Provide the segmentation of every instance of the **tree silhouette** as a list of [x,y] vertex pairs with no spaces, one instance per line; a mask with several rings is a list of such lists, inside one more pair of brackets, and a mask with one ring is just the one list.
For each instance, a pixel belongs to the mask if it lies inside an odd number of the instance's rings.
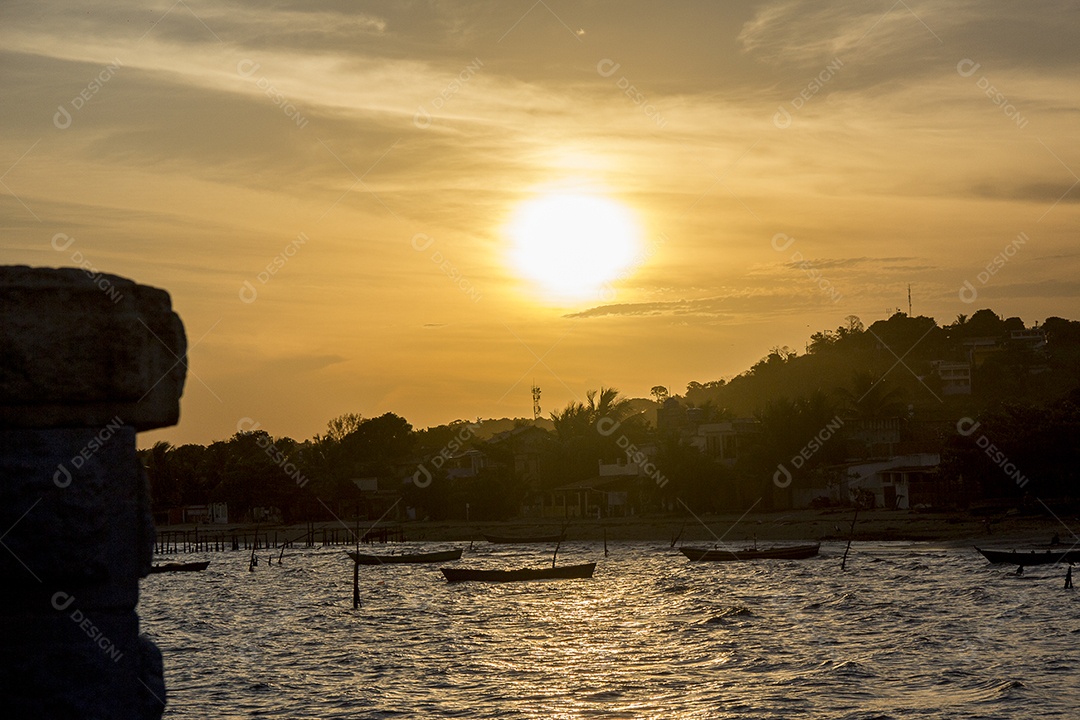
[[359,428],[363,421],[361,413],[345,413],[328,421],[327,428],[326,437],[333,441],[339,442],[346,436],[355,431]]
[[667,388],[660,385],[652,387],[650,391],[656,402],[662,404],[669,396],[669,392]]
[[903,394],[897,389],[887,385],[885,379],[864,371],[856,371],[853,375],[850,387],[839,387],[836,392],[842,403],[842,411],[849,417],[861,419],[882,419],[900,416],[904,412]]
[[550,416],[559,439],[564,441],[598,434],[595,425],[600,419],[607,418],[615,422],[620,422],[627,418],[632,411],[629,399],[620,396],[617,389],[601,387],[599,391],[591,390],[586,393],[586,402],[572,401],[560,412],[552,412]]

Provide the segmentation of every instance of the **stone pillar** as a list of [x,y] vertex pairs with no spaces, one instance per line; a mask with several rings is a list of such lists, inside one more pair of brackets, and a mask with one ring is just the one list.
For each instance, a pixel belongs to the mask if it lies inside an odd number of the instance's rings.
[[162,716],[165,698],[161,653],[140,634],[136,609],[139,579],[149,573],[154,535],[145,475],[136,455],[136,432],[176,424],[186,367],[184,330],[167,293],[120,277],[74,270],[0,266],[0,632],[5,650],[0,655],[0,714],[8,718],[144,719]]

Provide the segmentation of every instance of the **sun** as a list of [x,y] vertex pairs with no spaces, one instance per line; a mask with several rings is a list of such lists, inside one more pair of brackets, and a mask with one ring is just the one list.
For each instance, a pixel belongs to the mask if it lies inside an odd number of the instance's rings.
[[512,244],[510,251],[511,261],[520,276],[533,282],[549,297],[556,300],[578,300],[590,297],[601,298],[611,282],[630,269],[639,255],[641,247],[641,232],[634,214],[620,203],[601,195],[566,193],[551,193],[523,202],[516,211],[507,229]]

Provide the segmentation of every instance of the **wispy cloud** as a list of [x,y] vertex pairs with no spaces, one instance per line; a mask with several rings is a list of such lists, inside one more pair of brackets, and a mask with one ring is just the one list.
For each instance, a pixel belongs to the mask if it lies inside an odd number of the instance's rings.
[[[1067,0],[904,2],[701,2],[663,13],[642,0],[619,5],[550,2],[551,8],[486,0],[453,3],[241,3],[95,1],[4,7],[1,39],[0,213],[9,263],[70,264],[48,244],[54,232],[66,232],[100,268],[173,290],[176,305],[194,329],[219,326],[197,350],[201,376],[236,381],[232,410],[251,403],[289,424],[296,416],[268,398],[264,385],[279,388],[296,404],[313,403],[288,378],[301,375],[326,395],[384,406],[424,423],[483,411],[485,392],[497,400],[535,358],[505,352],[506,327],[526,328],[548,346],[578,326],[552,359],[552,388],[595,377],[600,356],[608,384],[647,393],[651,368],[702,378],[701,332],[743,352],[717,361],[716,376],[742,371],[739,360],[837,323],[848,313],[871,317],[904,302],[908,283],[927,314],[955,315],[959,286],[982,271],[1007,240],[1027,231],[1032,241],[979,293],[1038,316],[1080,299],[1073,254],[1080,196],[1077,186],[1075,44],[1080,8]],[[615,300],[565,308],[542,303],[506,263],[505,222],[521,199],[554,186],[600,191],[634,208],[655,251],[611,287]],[[236,293],[302,231],[311,241],[245,306]],[[203,406],[193,387],[184,433],[218,436],[229,430],[216,399]],[[484,303],[470,303],[453,283],[448,267],[483,290]],[[844,299],[833,304],[803,264],[822,274]],[[843,63],[820,88],[810,85],[836,57]],[[436,239],[427,255],[409,244],[417,232]],[[797,239],[784,254],[769,243],[778,232]],[[781,104],[794,113],[789,128],[773,123]],[[60,106],[74,114],[66,130],[53,123]],[[115,59],[121,64],[104,84],[94,80]],[[648,332],[661,338],[646,353],[638,346]],[[1022,127],[1003,111],[1006,101],[1027,121]]]
[[[779,289],[754,291],[736,290],[724,295],[693,299],[613,304],[598,306],[565,315],[565,317],[582,319],[620,316],[624,317],[643,316],[668,316],[714,318],[738,318],[740,323],[746,321],[748,315],[772,314],[781,308],[790,308],[809,303],[818,304],[814,296],[801,292]],[[826,306],[823,300],[821,306]]]

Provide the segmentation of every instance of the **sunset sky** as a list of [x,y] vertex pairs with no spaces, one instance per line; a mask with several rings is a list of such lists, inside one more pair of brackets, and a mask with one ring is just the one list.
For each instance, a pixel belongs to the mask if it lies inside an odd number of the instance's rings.
[[0,10],[0,263],[45,266],[80,265],[167,289],[189,335],[190,369],[178,427],[143,434],[140,441],[205,442],[229,437],[247,417],[275,435],[310,438],[337,414],[398,412],[419,428],[463,418],[531,416],[530,384],[540,384],[545,415],[604,383],[635,397],[737,374],[779,344],[801,349],[809,335],[858,314],[867,325],[906,305],[910,283],[914,311],[946,322],[984,307],[1034,323],[1054,314],[1080,320],[1080,92],[1080,7],[1074,2],[565,2],[561,1],[216,3],[164,2],[7,3]]

